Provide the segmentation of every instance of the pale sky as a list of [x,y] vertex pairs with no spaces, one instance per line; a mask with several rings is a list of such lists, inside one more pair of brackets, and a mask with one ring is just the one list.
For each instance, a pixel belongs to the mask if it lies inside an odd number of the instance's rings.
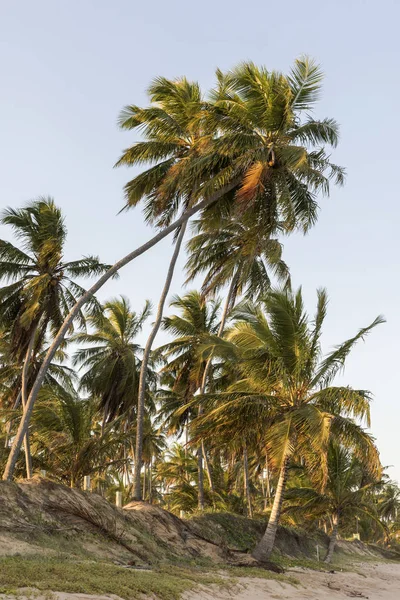
[[[397,179],[399,168],[399,38],[400,6],[396,0],[340,0],[325,2],[318,0],[271,2],[264,0],[204,0],[200,2],[154,0],[148,4],[125,0],[94,0],[59,2],[52,0],[0,0],[0,206],[18,207],[40,195],[52,195],[65,213],[68,229],[67,259],[73,259],[85,254],[99,254],[103,261],[112,263],[150,237],[152,231],[143,225],[140,209],[116,216],[123,204],[122,185],[135,174],[133,170],[112,168],[122,149],[138,139],[134,133],[119,132],[115,121],[124,104],[146,104],[145,90],[153,76],[185,76],[199,81],[205,90],[212,85],[215,68],[227,69],[247,59],[286,72],[295,58],[304,53],[320,61],[326,74],[323,96],[315,116],[336,118],[341,125],[341,143],[331,158],[348,169],[346,188],[334,190],[330,199],[322,199],[319,222],[308,236],[285,239],[284,257],[290,266],[295,285],[301,284],[310,313],[314,308],[316,287],[328,288],[330,303],[324,338],[326,352],[383,313],[388,322],[371,333],[366,343],[356,347],[339,382],[373,391],[372,427],[385,465],[393,465],[389,475],[400,480],[400,410],[397,386],[398,339],[400,332],[398,267],[400,246],[396,232],[400,214]],[[129,297],[134,308],[140,309],[147,297],[156,304],[171,252],[169,239],[124,269],[119,280],[107,284],[98,295],[102,300],[121,293]],[[172,287],[172,293],[181,293],[183,280],[182,257]],[[0,228],[0,236],[9,237],[8,232]]]

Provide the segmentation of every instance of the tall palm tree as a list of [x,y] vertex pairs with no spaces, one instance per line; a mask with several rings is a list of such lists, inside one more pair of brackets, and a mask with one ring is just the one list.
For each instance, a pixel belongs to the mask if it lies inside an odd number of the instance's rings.
[[[330,162],[324,145],[337,145],[338,125],[331,119],[317,121],[307,117],[316,102],[321,85],[322,74],[318,66],[306,59],[299,59],[287,76],[248,64],[242,65],[228,74],[217,73],[218,84],[215,91],[204,105],[204,134],[189,154],[177,155],[177,145],[165,142],[162,147],[152,144],[151,133],[161,128],[156,118],[153,125],[144,128],[144,136],[148,138],[149,146],[136,145],[134,160],[138,163],[153,162],[153,167],[127,191],[135,202],[144,197],[155,203],[157,213],[161,216],[164,210],[173,216],[182,205],[183,213],[173,222],[168,224],[150,240],[118,261],[78,300],[65,319],[54,340],[31,391],[23,420],[16,435],[4,478],[9,479],[30,418],[31,413],[48,365],[82,306],[91,299],[104,283],[124,266],[149,249],[170,233],[183,225],[194,214],[221,200],[242,212],[249,210],[256,211],[259,219],[267,219],[277,205],[286,224],[300,222],[305,230],[315,222],[317,214],[316,194],[329,192],[329,178],[341,184],[344,171]],[[142,127],[140,114],[137,126]]]
[[[174,335],[174,339],[158,349],[164,356],[167,363],[161,370],[161,376],[172,378],[173,386],[172,390],[185,404],[192,399],[196,391],[200,388],[206,362],[198,355],[201,344],[211,335],[217,332],[219,325],[218,320],[219,302],[214,300],[207,303],[199,292],[190,292],[183,297],[176,296],[170,306],[178,309],[182,314],[164,318],[163,326],[166,331]],[[203,466],[203,456],[204,452],[201,444],[198,449],[199,489],[198,500],[200,509],[204,509]],[[206,464],[207,472],[209,476],[208,464]]]
[[340,528],[344,523],[353,522],[357,518],[364,517],[377,523],[383,528],[374,505],[372,492],[379,486],[379,478],[372,477],[368,471],[369,465],[364,463],[348,449],[331,441],[327,455],[327,474],[325,486],[321,487],[320,482],[316,481],[313,487],[290,488],[286,495],[289,505],[287,511],[292,513],[296,512],[305,515],[310,515],[314,518],[326,518],[333,524],[325,562],[330,563],[333,557]]
[[264,442],[269,458],[280,472],[267,530],[252,554],[259,560],[267,560],[272,551],[280,517],[290,461],[295,454],[300,454],[310,470],[321,469],[327,476],[326,459],[329,440],[333,439],[353,448],[356,454],[365,455],[374,469],[379,469],[380,463],[373,440],[356,421],[365,420],[369,425],[369,392],[331,385],[338,371],[343,368],[347,357],[353,346],[384,319],[380,317],[323,358],[320,340],[327,307],[327,296],[324,290],[319,290],[316,314],[312,322],[305,311],[300,290],[295,293],[289,291],[269,293],[262,307],[245,306],[238,316],[239,320],[228,334],[228,340],[222,340],[218,351],[228,357],[233,354],[241,376],[221,397],[216,406],[211,407],[216,398],[209,398],[210,408],[199,421],[202,428],[229,425],[236,422],[235,412],[248,409],[246,428],[264,426]]
[[[76,261],[66,262],[63,257],[65,243],[67,232],[61,211],[51,198],[41,198],[20,209],[6,208],[1,218],[2,224],[10,226],[23,247],[18,247],[5,240],[0,240],[0,280],[9,283],[0,289],[0,300],[2,307],[0,318],[0,324],[10,329],[10,349],[16,361],[23,365],[21,381],[21,399],[24,407],[27,400],[30,363],[33,357],[42,345],[48,331],[54,334],[59,330],[65,317],[85,290],[75,281],[75,277],[98,275],[105,272],[110,267],[101,263],[97,257],[89,256]],[[32,473],[28,446],[26,443],[27,461],[27,476],[31,477]],[[84,315],[80,309],[76,317],[80,326],[84,325]]]
[[[85,345],[75,352],[73,360],[74,367],[79,365],[84,370],[81,380],[81,387],[83,391],[88,392],[94,397],[98,399],[98,406],[102,415],[103,429],[107,423],[112,423],[118,416],[125,415],[128,422],[132,423],[136,411],[141,360],[143,349],[137,344],[137,338],[150,314],[150,303],[146,302],[144,307],[140,313],[132,311],[128,299],[122,296],[108,301],[103,305],[104,313],[95,315],[88,318],[88,324],[92,327],[91,331],[76,334],[73,339],[77,342]],[[155,375],[151,369],[147,374],[154,387]]]

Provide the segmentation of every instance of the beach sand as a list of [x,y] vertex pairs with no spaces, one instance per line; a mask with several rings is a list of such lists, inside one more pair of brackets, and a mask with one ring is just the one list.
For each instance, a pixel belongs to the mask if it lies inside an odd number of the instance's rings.
[[299,584],[293,585],[272,580],[253,578],[246,578],[240,579],[238,585],[230,591],[223,591],[215,589],[202,590],[194,593],[190,592],[182,597],[186,600],[273,600],[338,600],[350,598],[357,598],[373,600],[400,600],[400,564],[372,563],[364,563],[354,566],[355,572],[345,572],[325,573],[302,569],[289,570],[287,574],[298,580]]
[[[235,578],[235,583],[228,589],[223,589],[213,586],[185,593],[181,600],[338,600],[352,598],[375,600],[400,600],[400,564],[390,563],[360,563],[352,567],[354,572],[346,572],[338,571],[334,573],[320,572],[299,568],[291,569],[286,572],[287,576],[298,581],[295,585],[279,581],[253,577]],[[37,590],[32,594],[20,589],[17,596],[19,600],[76,600],[110,600],[110,596],[58,592],[44,593]],[[15,595],[0,594],[0,600],[15,600]],[[154,600],[154,597],[150,598],[143,596],[143,600]],[[112,596],[112,600],[121,600],[116,596]]]

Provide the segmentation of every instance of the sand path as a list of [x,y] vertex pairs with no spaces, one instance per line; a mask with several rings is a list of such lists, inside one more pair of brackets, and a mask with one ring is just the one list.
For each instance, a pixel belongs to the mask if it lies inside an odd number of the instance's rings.
[[215,589],[203,590],[196,593],[191,592],[184,596],[184,600],[273,600],[338,600],[352,598],[357,598],[373,600],[400,600],[400,564],[365,563],[355,566],[356,572],[337,572],[333,574],[300,569],[289,571],[288,575],[295,577],[300,583],[295,586],[271,580],[251,578],[241,580],[236,590],[222,591]]

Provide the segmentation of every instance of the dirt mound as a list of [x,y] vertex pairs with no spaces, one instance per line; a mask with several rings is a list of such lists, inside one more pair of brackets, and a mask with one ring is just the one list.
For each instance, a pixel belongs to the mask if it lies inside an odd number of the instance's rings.
[[[99,495],[68,488],[50,481],[38,478],[21,483],[0,482],[0,555],[25,554],[64,554],[76,558],[89,557],[112,560],[122,564],[144,565],[172,561],[187,561],[195,558],[210,560],[215,563],[247,564],[254,565],[250,552],[263,534],[266,524],[265,520],[252,520],[230,514],[212,513],[186,520],[182,520],[159,507],[140,502],[131,502],[122,509],[115,507]],[[323,534],[313,537],[280,527],[278,532],[276,548],[282,555],[316,559],[316,544],[323,551],[327,546],[328,538]],[[375,553],[361,543],[353,544],[343,542],[339,545],[344,552],[363,554]]]
[[43,479],[33,479],[28,482],[18,483],[0,482],[0,555],[20,553],[50,553],[61,550],[71,554],[89,554],[95,557],[110,558],[123,563],[132,562],[149,564],[155,562],[188,557],[211,559],[218,562],[225,562],[226,552],[213,542],[202,539],[195,534],[187,524],[163,509],[143,503],[131,503],[122,509],[115,507],[99,495],[68,488]]

